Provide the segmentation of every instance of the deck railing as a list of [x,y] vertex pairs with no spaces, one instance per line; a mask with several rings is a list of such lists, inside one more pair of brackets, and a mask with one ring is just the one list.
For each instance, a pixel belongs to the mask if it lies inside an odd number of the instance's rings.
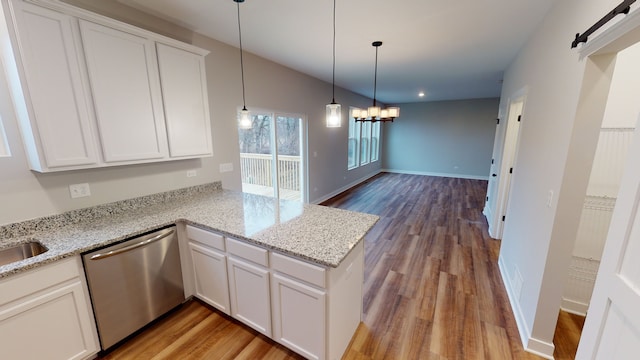
[[[273,175],[272,177],[273,168],[272,164],[273,160],[272,155],[266,154],[240,153],[241,160],[240,164],[241,168],[242,183],[271,187],[273,186]],[[300,156],[291,156],[279,155],[277,164],[278,168],[278,182],[281,189],[300,191],[300,186],[301,172],[300,165]]]

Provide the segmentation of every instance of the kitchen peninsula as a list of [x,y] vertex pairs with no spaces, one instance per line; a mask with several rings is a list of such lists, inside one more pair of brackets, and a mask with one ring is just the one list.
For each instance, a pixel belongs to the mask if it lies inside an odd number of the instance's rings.
[[[44,271],[49,267],[73,258],[80,265],[79,254],[177,223],[186,298],[195,296],[308,358],[332,359],[340,358],[359,322],[362,307],[363,255],[363,237],[378,220],[378,216],[223,190],[218,182],[64,213],[0,227],[0,249],[30,241],[39,241],[49,250],[40,255],[0,267],[0,287],[13,280],[19,280],[32,272]],[[255,322],[241,311],[246,299],[238,298],[246,294],[241,277],[233,277],[235,268],[255,270],[264,275],[267,293],[262,294],[267,303],[266,314],[260,314],[266,322]],[[221,271],[229,271],[228,287],[222,297],[232,306],[222,307],[207,294],[207,276],[219,276],[205,273],[215,268],[207,265],[208,254],[226,264]],[[300,315],[313,318],[312,328],[320,329],[322,337],[305,337],[304,332],[309,326]],[[4,333],[2,316],[9,299],[1,298],[0,303],[0,332]],[[86,294],[86,286],[81,268],[79,278]],[[93,355],[99,349],[89,349],[82,358]]]

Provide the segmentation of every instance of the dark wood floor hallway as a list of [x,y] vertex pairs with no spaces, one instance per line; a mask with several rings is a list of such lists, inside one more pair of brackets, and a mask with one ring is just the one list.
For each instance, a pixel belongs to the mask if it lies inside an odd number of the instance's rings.
[[[383,173],[360,185],[328,201],[324,205],[379,215],[381,219],[365,238],[365,271],[363,319],[343,359],[541,359],[524,351],[497,265],[500,241],[489,238],[483,210],[487,181]],[[295,354],[198,302],[192,302],[181,310],[126,343],[104,358],[115,359],[133,358],[140,359],[300,359]]]

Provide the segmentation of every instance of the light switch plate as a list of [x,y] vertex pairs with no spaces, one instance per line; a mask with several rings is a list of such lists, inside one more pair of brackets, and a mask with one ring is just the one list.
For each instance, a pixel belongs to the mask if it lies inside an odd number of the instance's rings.
[[87,197],[91,195],[89,183],[82,183],[80,184],[73,184],[69,186],[69,189],[71,198],[76,198]]
[[233,171],[233,163],[222,163],[224,164],[220,164],[219,167],[220,172],[229,172]]

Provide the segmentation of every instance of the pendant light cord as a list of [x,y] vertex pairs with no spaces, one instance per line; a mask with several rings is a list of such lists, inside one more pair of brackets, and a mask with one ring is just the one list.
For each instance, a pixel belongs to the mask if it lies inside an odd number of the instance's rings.
[[333,67],[332,88],[332,104],[335,104],[335,81],[336,47],[336,0],[334,0],[333,3]]
[[377,80],[377,74],[378,56],[378,46],[375,46],[376,52],[375,61],[374,80],[374,88],[373,101],[373,105],[376,106],[376,100]]
[[243,101],[243,110],[248,110],[246,109],[245,88],[244,73],[243,56],[242,37],[241,33],[240,12],[240,2],[236,1],[237,7],[237,16],[238,20],[239,38],[240,55],[241,73],[242,89]]

